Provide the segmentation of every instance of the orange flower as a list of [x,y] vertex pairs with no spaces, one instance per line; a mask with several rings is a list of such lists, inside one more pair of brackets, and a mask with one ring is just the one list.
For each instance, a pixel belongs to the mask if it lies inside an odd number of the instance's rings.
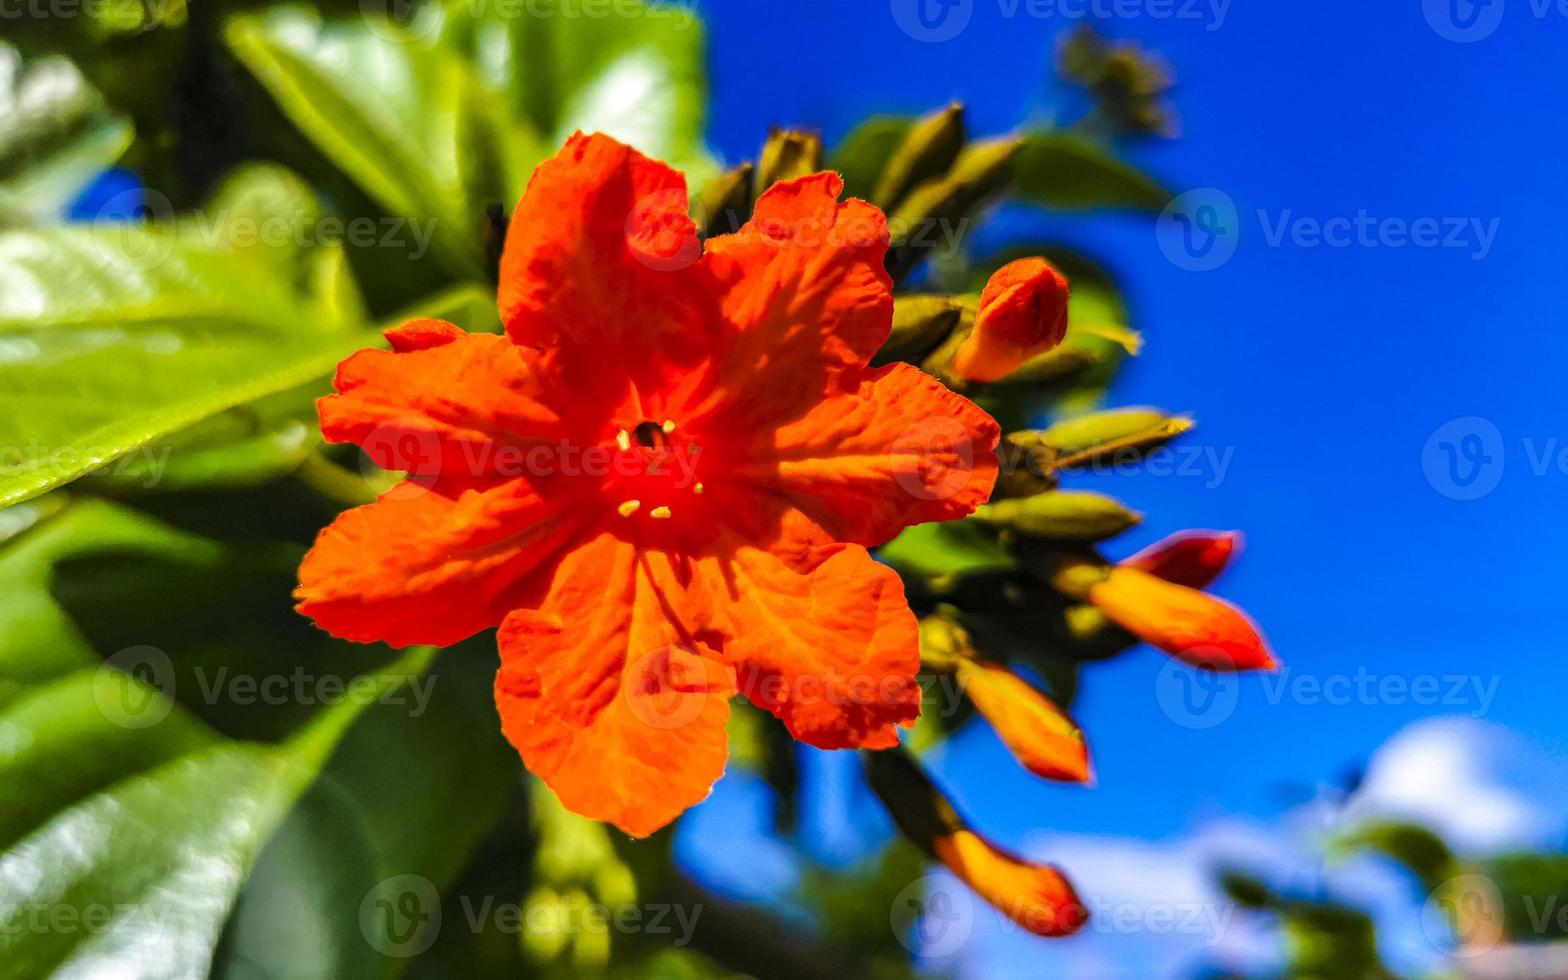
[[987,661],[960,660],[956,667],[958,678],[965,692],[978,711],[990,723],[1009,750],[1028,770],[1044,778],[1074,782],[1087,782],[1091,778],[1086,744],[1082,732],[1062,710],[1027,682],[1001,664]]
[[1214,671],[1269,670],[1276,666],[1275,658],[1255,626],[1242,612],[1222,600],[1192,588],[1166,581],[1138,568],[1123,565],[1110,569],[1106,577],[1088,589],[1088,599],[1114,622],[1145,641],[1194,666]]
[[932,845],[937,859],[977,894],[1021,926],[1040,936],[1057,937],[1076,933],[1088,920],[1087,910],[1064,875],[1052,866],[1033,863],[1008,853],[968,829],[935,838]]
[[952,358],[952,371],[959,377],[976,382],[993,382],[1005,377],[1025,361],[1060,344],[1067,331],[1069,286],[1066,277],[1041,257],[1018,259],[997,270],[990,278],[981,294],[974,330]]
[[1222,532],[1199,530],[1189,530],[1170,535],[1122,562],[1122,566],[1140,569],[1166,581],[1196,589],[1205,588],[1213,582],[1228,564],[1241,545],[1241,534],[1237,532]]
[[421,320],[388,332],[392,351],[362,350],[339,365],[336,394],[319,403],[324,435],[360,444],[379,465],[412,475],[373,504],[346,512],[322,533],[300,568],[299,609],[331,633],[357,641],[446,645],[498,624],[501,665],[495,688],[503,729],[530,768],[574,811],[646,836],[704,797],[725,767],[728,699],[739,692],[779,716],[796,738],[818,747],[890,747],[919,713],[917,630],[898,577],[866,552],[910,524],[963,517],[988,496],[996,475],[997,424],[972,404],[910,366],[866,367],[891,328],[891,283],[882,266],[889,239],[882,213],[862,201],[838,202],[841,179],[826,172],[777,184],[758,199],[753,219],[738,234],[698,240],[682,175],[602,135],[576,135],[535,173],[512,220],[502,259],[499,304],[506,336],[469,334],[450,324]]

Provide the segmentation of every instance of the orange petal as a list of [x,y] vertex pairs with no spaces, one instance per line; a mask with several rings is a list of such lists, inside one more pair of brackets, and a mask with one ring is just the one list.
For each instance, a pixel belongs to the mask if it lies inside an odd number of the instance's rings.
[[1063,711],[1026,681],[1002,665],[994,662],[961,660],[958,664],[958,679],[968,697],[1016,758],[1030,771],[1044,778],[1074,782],[1086,782],[1091,778],[1087,750],[1082,732]]
[[1122,562],[1124,566],[1139,569],[1169,582],[1198,589],[1205,588],[1215,580],[1231,560],[1241,543],[1241,533],[1191,530],[1176,533],[1152,545]]
[[733,464],[718,463],[732,476],[768,490],[779,491],[835,538],[872,546],[884,543],[908,525],[965,517],[989,497],[999,469],[995,449],[1001,432],[996,422],[981,409],[908,364],[896,364],[868,375],[852,392],[824,399],[803,417],[732,451],[739,459]]
[[743,545],[727,560],[726,583],[713,588],[729,602],[724,655],[737,665],[741,690],[751,701],[782,719],[794,738],[820,748],[885,748],[897,743],[897,726],[912,726],[920,710],[918,630],[897,575],[858,546],[833,546],[818,552],[816,566],[799,571],[768,552]]
[[714,416],[739,429],[770,425],[798,416],[836,386],[841,375],[862,369],[891,332],[892,284],[882,264],[889,240],[885,219],[877,208],[858,200],[838,203],[843,181],[834,173],[820,173],[776,184],[759,197],[751,220],[735,234],[709,239],[703,263],[721,300],[727,330],[706,401],[692,411],[693,417]]
[[567,428],[555,411],[545,405],[546,386],[519,348],[499,336],[467,333],[448,323],[420,319],[386,332],[394,351],[367,349],[352,354],[339,365],[334,385],[339,393],[318,400],[323,435],[331,442],[357,442],[377,464],[392,470],[425,474],[447,473],[478,477],[511,467],[510,475],[519,475],[527,446],[564,437]]
[[1069,288],[1067,278],[1043,258],[1031,257],[1010,262],[992,275],[981,294],[975,328],[953,357],[952,370],[960,377],[980,383],[1000,380],[1028,359],[1061,344],[1067,329]]
[[361,642],[383,641],[397,647],[415,644],[448,645],[499,623],[515,605],[516,581],[555,553],[571,536],[576,526],[557,503],[545,500],[520,479],[490,485],[439,480],[431,488],[411,480],[392,488],[374,503],[344,512],[321,533],[299,569],[298,610],[335,636]]
[[1087,922],[1088,912],[1063,874],[1052,866],[1032,863],[1001,850],[970,830],[960,830],[934,841],[936,856],[949,870],[992,906],[1034,934],[1047,937],[1065,936],[1075,933]]
[[508,616],[498,635],[502,661],[495,688],[504,733],[528,765],[574,813],[613,823],[636,838],[650,834],[705,797],[723,771],[726,758],[725,726],[735,685],[734,672],[717,658],[703,640],[676,617],[684,603],[678,583],[631,545],[605,532],[564,557],[525,608]]
[[1242,612],[1222,600],[1199,591],[1165,581],[1139,569],[1121,566],[1111,569],[1105,580],[1089,588],[1089,600],[1114,622],[1145,641],[1196,667],[1217,671],[1230,671],[1275,668],[1275,659],[1256,627]]
[[[682,174],[602,134],[577,134],[555,156],[538,167],[511,219],[501,261],[498,303],[509,336],[518,344],[543,349],[545,357],[561,365],[569,386],[602,399],[625,395],[628,380],[641,392],[660,392],[705,359],[714,328],[716,303],[698,265],[701,249]],[[662,405],[643,405],[653,418],[664,418]]]

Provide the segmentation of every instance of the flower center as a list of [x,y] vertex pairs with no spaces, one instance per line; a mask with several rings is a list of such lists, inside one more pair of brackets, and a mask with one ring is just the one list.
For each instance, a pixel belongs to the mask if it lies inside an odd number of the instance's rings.
[[620,516],[629,519],[642,515],[654,520],[670,520],[679,513],[690,518],[694,499],[705,491],[697,477],[697,462],[702,448],[679,433],[676,422],[644,420],[631,427],[617,428],[615,436],[616,445],[611,497]]

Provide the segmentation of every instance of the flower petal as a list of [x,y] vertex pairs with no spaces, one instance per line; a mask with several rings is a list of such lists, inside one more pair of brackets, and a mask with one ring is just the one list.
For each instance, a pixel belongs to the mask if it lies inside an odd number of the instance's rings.
[[774,424],[798,416],[838,386],[840,375],[861,370],[891,332],[892,282],[882,265],[889,239],[885,218],[878,209],[860,200],[837,201],[843,183],[837,174],[826,172],[777,183],[759,197],[751,220],[735,234],[710,238],[703,264],[721,298],[722,315],[729,331],[714,370],[710,395],[691,415],[723,417],[729,425],[742,427]]
[[578,523],[558,500],[545,499],[520,479],[489,484],[441,479],[429,488],[411,479],[393,488],[371,504],[345,511],[321,533],[300,566],[297,610],[333,635],[360,642],[383,641],[396,647],[418,644],[448,645],[497,624],[514,607],[520,580],[569,541]]
[[636,393],[655,393],[672,387],[674,379],[705,360],[716,306],[698,265],[701,249],[682,174],[602,134],[573,135],[558,154],[538,167],[511,219],[501,261],[498,303],[508,334],[516,344],[542,349],[546,358],[559,364],[569,385],[607,397],[623,395],[628,380]]
[[541,593],[507,618],[498,636],[502,661],[495,688],[504,733],[521,754],[526,766],[548,784],[568,809],[588,817],[612,822],[632,836],[647,836],[705,797],[723,771],[727,752],[725,728],[735,684],[733,671],[716,657],[699,632],[684,625],[678,615],[685,601],[667,569],[612,534],[602,533],[569,554],[539,585]]
[[754,703],[781,718],[795,738],[820,748],[885,748],[897,743],[897,726],[912,726],[920,707],[918,629],[896,572],[872,560],[864,548],[850,545],[821,549],[814,567],[802,572],[764,550],[740,546],[727,561],[729,620],[724,646],[725,658],[738,665],[740,690]]
[[754,444],[737,452],[741,460],[724,468],[731,476],[779,492],[837,539],[872,546],[884,543],[908,525],[965,517],[989,497],[997,476],[999,425],[983,410],[908,364],[895,364],[867,376],[852,392],[824,400],[795,422],[761,435]]
[[546,385],[520,349],[500,336],[468,333],[442,321],[416,320],[386,332],[393,350],[362,349],[340,363],[334,384],[339,393],[318,400],[322,431],[329,442],[357,442],[377,464],[387,469],[428,475],[446,473],[477,477],[506,468],[508,458],[514,460],[512,475],[518,475],[527,445],[566,437],[567,425],[544,401],[551,400]]

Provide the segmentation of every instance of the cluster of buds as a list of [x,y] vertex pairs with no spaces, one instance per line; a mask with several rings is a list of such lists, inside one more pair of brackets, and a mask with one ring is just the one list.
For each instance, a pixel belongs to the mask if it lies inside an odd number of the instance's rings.
[[[892,240],[886,267],[896,287],[893,330],[876,363],[913,363],[981,404],[1002,423],[1001,475],[991,500],[964,521],[913,529],[884,549],[883,558],[902,571],[921,624],[922,668],[927,677],[955,679],[970,713],[989,725],[1022,767],[1039,778],[1085,786],[1092,783],[1088,740],[1068,712],[1079,668],[1145,642],[1202,671],[1271,670],[1275,658],[1255,626],[1241,611],[1204,591],[1232,559],[1241,539],[1234,533],[1184,531],[1122,562],[1107,561],[1095,549],[1138,524],[1142,518],[1110,495],[1062,485],[1084,471],[1111,463],[1134,466],[1193,427],[1191,419],[1148,408],[1081,411],[1100,396],[1121,357],[1139,353],[1141,339],[1120,321],[1114,286],[1085,259],[1064,253],[1011,255],[967,271],[972,292],[912,291],[905,282],[937,255],[911,230],[932,220],[967,223],[1009,188],[1018,138],[966,139],[962,106],[950,105],[919,119],[868,122],[829,155],[811,132],[774,129],[757,160],[720,176],[697,198],[695,209],[711,234],[735,229],[747,218],[758,187],[828,165],[842,173],[850,193],[869,199],[887,213]],[[865,754],[870,782],[907,838],[1002,912],[1041,936],[1065,935],[1081,927],[1088,916],[1062,872],[1006,852],[969,826],[923,770],[917,756],[950,722],[927,712],[906,748]],[[953,281],[964,261],[941,257],[928,281]],[[1046,414],[1057,418],[1043,429],[1030,423]],[[1086,287],[1075,294],[1069,272]]]
[[1173,85],[1173,74],[1163,60],[1131,43],[1112,44],[1104,40],[1089,25],[1082,25],[1063,41],[1059,49],[1057,70],[1063,78],[1084,88],[1095,102],[1096,120],[1115,135],[1172,137],[1178,133],[1178,121],[1165,96]]

